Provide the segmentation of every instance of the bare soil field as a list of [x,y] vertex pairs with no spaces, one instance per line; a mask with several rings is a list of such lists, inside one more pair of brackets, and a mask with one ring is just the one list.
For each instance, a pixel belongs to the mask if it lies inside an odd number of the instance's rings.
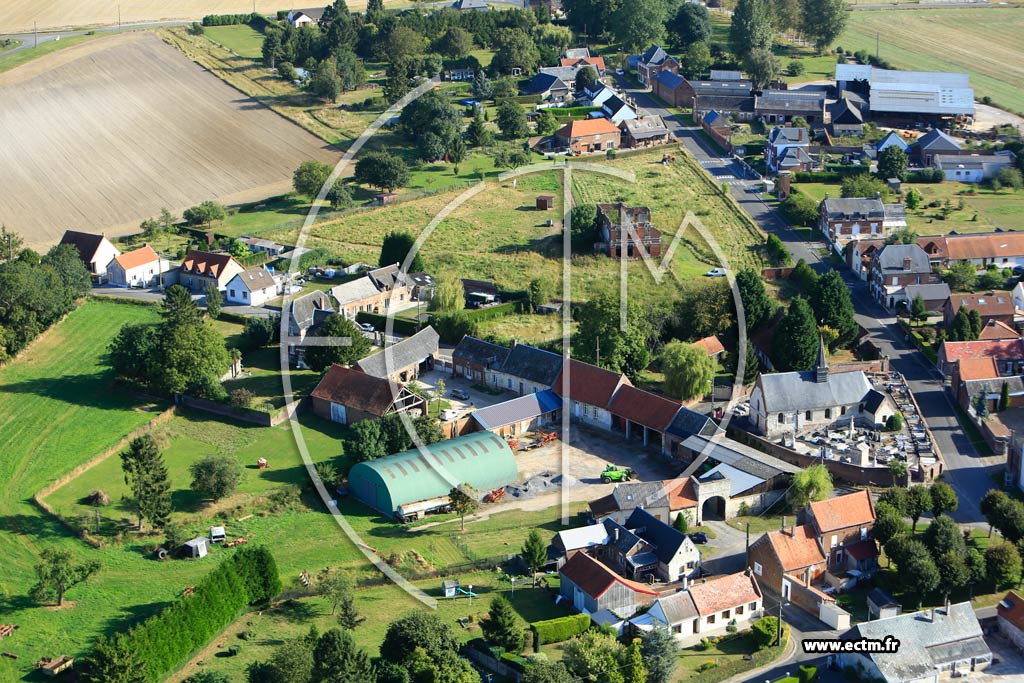
[[0,188],[0,223],[17,230],[31,247],[55,243],[66,228],[121,234],[136,231],[139,222],[167,207],[176,212],[210,198],[228,204],[256,200],[289,190],[292,171],[304,160],[314,158],[333,163],[340,155],[310,134],[216,78],[150,33],[140,32],[100,39],[53,54],[0,75]]
[[[108,0],[3,0],[0,4],[0,33],[31,32],[36,21],[39,31],[70,27],[113,25],[118,23],[118,5],[120,9],[120,20],[122,24],[177,20],[197,20],[208,14],[246,13],[253,11],[253,0],[178,0],[171,2],[164,0],[122,0],[115,2]],[[256,11],[271,15],[292,5],[270,0],[255,0]],[[365,10],[365,0],[350,0],[347,5],[352,9]],[[298,7],[317,6],[317,2],[293,5]],[[399,4],[386,1],[386,5]]]

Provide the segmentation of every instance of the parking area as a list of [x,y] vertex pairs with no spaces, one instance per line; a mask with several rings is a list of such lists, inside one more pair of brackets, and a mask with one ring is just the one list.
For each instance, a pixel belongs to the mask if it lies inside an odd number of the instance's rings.
[[[454,376],[449,372],[436,369],[419,375],[418,381],[424,388],[431,392],[435,390],[438,380],[443,379],[445,384],[445,400],[449,402],[450,408],[456,411],[458,419],[476,409],[510,400],[518,395],[511,392],[490,393],[474,388],[474,383],[463,377]],[[460,392],[464,392],[468,398],[462,399],[455,397]]]

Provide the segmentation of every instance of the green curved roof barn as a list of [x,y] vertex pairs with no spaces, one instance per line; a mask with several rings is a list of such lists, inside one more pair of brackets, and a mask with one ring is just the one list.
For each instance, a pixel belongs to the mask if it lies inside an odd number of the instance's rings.
[[483,431],[426,446],[426,456],[418,448],[375,460],[359,463],[349,471],[348,490],[361,502],[384,513],[393,514],[403,505],[422,500],[447,495],[453,487],[466,483],[481,492],[506,485],[516,480],[517,470],[514,454],[504,439],[490,432]]

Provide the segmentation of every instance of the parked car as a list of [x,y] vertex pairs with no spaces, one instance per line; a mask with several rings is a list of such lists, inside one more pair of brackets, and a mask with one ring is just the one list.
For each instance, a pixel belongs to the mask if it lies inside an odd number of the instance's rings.
[[710,277],[726,277],[726,269],[719,267],[720,268],[715,268],[705,273],[705,276]]
[[706,544],[709,539],[706,533],[702,532],[696,532],[687,535],[693,543],[698,544]]
[[360,323],[360,328],[364,331],[371,332],[375,331],[375,327],[372,324],[368,323],[362,323],[361,325]]
[[1018,265],[1013,267],[1012,272],[1013,276],[1020,276],[1024,275],[1024,265]]
[[456,399],[461,400],[468,400],[469,396],[468,392],[462,389],[453,389],[451,392],[451,396]]
[[621,69],[616,69],[615,72],[618,75],[623,75],[624,73],[623,69],[619,68]]

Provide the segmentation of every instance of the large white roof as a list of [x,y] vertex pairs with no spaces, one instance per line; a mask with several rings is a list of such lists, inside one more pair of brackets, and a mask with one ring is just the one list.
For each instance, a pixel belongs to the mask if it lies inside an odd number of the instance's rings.
[[849,64],[838,64],[836,68],[836,82],[867,81],[871,87],[869,106],[875,112],[944,114],[949,115],[974,114],[974,92],[969,83],[969,77],[966,73],[904,71],[880,69],[869,65]]

